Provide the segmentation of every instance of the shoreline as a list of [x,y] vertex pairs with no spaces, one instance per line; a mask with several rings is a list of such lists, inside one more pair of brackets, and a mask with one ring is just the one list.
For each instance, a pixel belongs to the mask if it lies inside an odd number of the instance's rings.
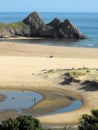
[[52,55],[52,57],[67,58],[86,58],[97,59],[98,57],[98,48],[88,48],[72,47],[68,47],[58,46],[42,45],[34,43],[30,44],[30,43],[25,44],[27,43],[8,42],[7,41],[3,42],[5,41],[0,41],[0,56],[11,56],[28,57],[41,57],[39,56],[44,57],[50,58]]
[[[72,48],[81,48],[85,49],[83,48],[90,49],[98,49],[98,47],[94,46],[92,46],[90,45],[94,43],[89,43],[89,46],[77,46],[77,44],[73,46],[67,46],[65,46],[69,44],[70,45],[70,41],[72,43],[76,42],[81,41],[81,42],[87,39],[89,39],[89,37],[86,37],[86,39],[73,39],[75,38],[71,39],[59,38],[55,38],[49,37],[51,38],[47,37],[27,37],[23,36],[25,37],[19,36],[12,37],[6,36],[2,38],[0,38],[0,42],[3,43],[1,42],[5,43],[4,42],[12,43],[16,44],[14,43],[21,44],[29,44],[34,45],[32,44],[43,46],[48,46],[52,47],[50,46],[55,47],[63,47],[67,48],[65,47]],[[57,42],[59,42],[57,41],[61,42],[61,44],[54,44]],[[51,40],[52,41],[55,41],[55,43],[51,44]],[[47,41],[50,42],[50,44],[48,43],[47,45]],[[46,41],[46,43],[42,43],[42,42]],[[62,44],[62,40],[64,43]],[[41,43],[40,42],[41,39]],[[37,41],[39,42],[36,42]]]
[[[43,124],[71,124],[78,123],[79,118],[84,114],[90,114],[90,110],[92,109],[96,109],[97,107],[96,103],[98,100],[98,92],[96,91],[91,91],[79,90],[79,84],[72,84],[68,86],[65,85],[61,85],[60,82],[63,81],[62,77],[61,77],[57,74],[51,74],[45,75],[45,70],[58,69],[64,69],[81,68],[85,67],[92,68],[98,68],[98,49],[88,48],[80,48],[60,47],[48,46],[44,46],[33,44],[23,44],[7,42],[0,42],[0,88],[7,89],[8,88],[17,89],[21,88],[30,89],[37,88],[45,87],[52,88],[54,87],[59,89],[60,88],[77,93],[78,94],[84,99],[84,103],[83,107],[78,110],[71,112],[60,114],[53,115],[49,116],[45,116],[37,117]],[[11,112],[10,110],[6,115],[7,116],[12,113]],[[16,116],[15,111],[11,114]],[[1,112],[0,117],[2,117],[3,113],[2,114]],[[49,57],[52,56],[54,57]]]
[[[15,91],[33,91],[38,93],[42,95],[43,97],[43,99],[30,108],[28,109],[22,109],[22,112],[33,116],[35,117],[39,115],[48,115],[48,113],[51,113],[63,108],[68,106],[72,104],[73,101],[72,101],[65,96],[65,97],[62,95],[69,95],[71,98],[71,96],[75,98],[74,100],[82,100],[82,97],[76,93],[74,93],[71,91],[66,90],[65,92],[62,88],[48,88],[43,86],[42,88],[36,87],[30,88],[32,89],[22,88],[15,89],[8,87],[10,88],[4,89],[5,88],[0,88],[0,90]],[[16,111],[16,114],[18,117],[17,112],[16,110],[5,110],[4,112],[5,112],[2,117],[0,115],[0,120],[3,120],[1,119],[5,117],[6,118],[7,118],[6,115],[7,112],[7,116],[14,118],[13,115],[9,115],[8,112],[10,111],[10,112],[12,111],[12,113]],[[0,93],[0,100],[1,98],[3,102],[3,98],[7,96],[5,95],[1,95]],[[0,114],[3,113],[3,111],[0,111]],[[53,92],[54,92],[54,94],[52,94]],[[59,93],[57,94],[55,94],[55,93]],[[55,104],[56,106],[56,107],[54,106]],[[47,104],[48,102],[48,106]]]

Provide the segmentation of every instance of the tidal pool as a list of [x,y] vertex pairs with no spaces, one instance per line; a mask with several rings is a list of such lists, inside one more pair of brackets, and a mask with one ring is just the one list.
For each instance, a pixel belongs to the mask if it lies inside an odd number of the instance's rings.
[[38,93],[31,91],[0,91],[0,94],[4,95],[7,97],[2,101],[0,103],[0,111],[11,110],[15,110],[19,112],[21,112],[22,109],[28,109],[33,106],[37,103],[43,99],[43,96]]
[[[28,109],[35,105],[44,98],[43,97],[41,94],[40,94],[33,91],[9,91],[5,90],[7,91],[0,91],[0,94],[4,95],[7,97],[2,101],[0,103],[0,111],[15,110],[19,113],[21,114],[25,112],[23,112],[24,109]],[[48,113],[51,114],[57,114],[65,112],[69,112],[80,108],[83,105],[81,101],[79,100],[74,100],[72,104],[64,108],[58,110],[52,113]]]

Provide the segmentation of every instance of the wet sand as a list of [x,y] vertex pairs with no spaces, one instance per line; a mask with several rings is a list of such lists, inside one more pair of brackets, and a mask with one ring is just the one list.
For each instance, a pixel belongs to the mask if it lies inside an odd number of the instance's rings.
[[0,95],[0,102],[4,100],[5,98],[6,100],[6,96],[1,94]]
[[84,48],[72,47],[68,47],[52,46],[48,46],[35,44],[33,43],[31,44],[27,43],[29,44],[23,43],[25,44],[21,43],[5,42],[0,42],[0,56],[11,56],[32,57],[50,57],[50,56],[62,58],[82,58],[86,59],[84,58],[97,59],[98,57],[98,49],[94,48]]

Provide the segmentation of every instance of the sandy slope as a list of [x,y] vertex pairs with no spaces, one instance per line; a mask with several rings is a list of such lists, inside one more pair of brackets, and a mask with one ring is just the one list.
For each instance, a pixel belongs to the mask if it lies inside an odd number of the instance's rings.
[[[53,80],[48,81],[40,77],[36,78],[35,74],[40,73],[42,70],[47,69],[67,68],[73,68],[71,67],[79,68],[84,66],[92,68],[98,67],[98,49],[75,48],[47,46],[35,45],[28,44],[23,44],[4,42],[0,42],[0,87],[3,88],[8,88],[6,87],[13,88],[22,88],[20,89],[27,88],[32,88],[35,86],[39,87],[40,86],[44,87],[47,86],[62,87],[55,82],[57,81],[51,81]],[[90,113],[90,109],[97,108],[98,104],[97,105],[98,97],[98,92],[86,92],[83,90],[79,91],[77,87],[75,87],[69,86],[68,89],[73,91],[76,92],[82,96],[85,102],[85,106],[80,109],[79,110],[68,113],[61,114],[48,116],[43,117],[39,117],[42,123],[69,123],[73,123],[77,122],[78,118],[84,113]],[[52,54],[53,58],[49,58]]]
[[[98,66],[98,60],[96,59],[87,59],[69,58],[57,58],[35,57],[18,57],[4,56],[0,56],[0,86],[12,85],[16,86],[23,85],[25,86],[27,84],[33,86],[31,85],[37,84],[34,78],[33,74],[39,73],[41,70],[48,69],[66,68],[70,68],[74,67],[79,68],[84,66],[88,67],[92,67],[93,68]],[[40,79],[37,80],[39,80],[38,82],[40,83]]]

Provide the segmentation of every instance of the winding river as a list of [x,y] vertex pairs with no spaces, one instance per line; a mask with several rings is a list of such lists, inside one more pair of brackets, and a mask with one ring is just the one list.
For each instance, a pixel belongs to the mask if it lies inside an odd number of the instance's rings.
[[[6,95],[6,98],[2,101],[0,103],[0,111],[15,110],[20,113],[22,113],[22,109],[28,109],[35,105],[36,105],[36,103],[40,102],[43,98],[44,97],[40,94],[32,91],[0,91],[0,94],[5,95]],[[79,100],[74,100],[72,104],[66,107],[52,113],[49,114],[56,114],[65,112],[69,112],[80,108],[82,106],[82,102]]]

